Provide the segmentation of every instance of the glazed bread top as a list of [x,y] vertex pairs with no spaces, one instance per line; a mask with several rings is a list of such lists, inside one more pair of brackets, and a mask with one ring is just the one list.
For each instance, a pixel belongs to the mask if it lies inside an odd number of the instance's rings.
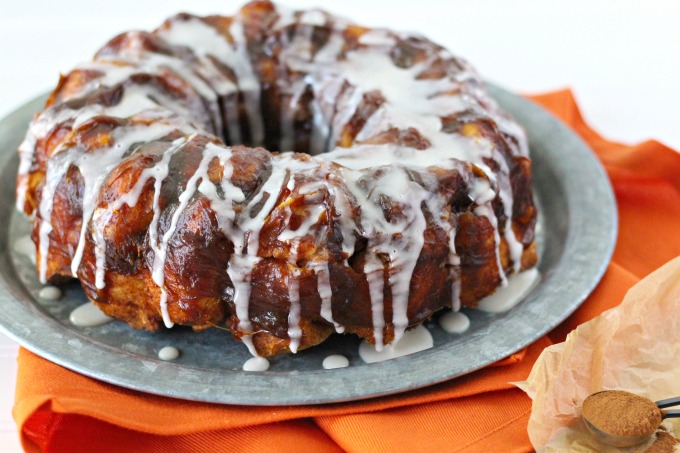
[[114,38],[90,61],[63,76],[43,111],[36,116],[21,147],[16,206],[33,218],[40,278],[43,282],[78,276],[89,298],[104,305],[111,299],[119,276],[144,275],[156,289],[150,293],[150,329],[156,316],[170,328],[174,322],[202,327],[230,320],[231,329],[255,351],[249,336],[264,330],[287,341],[285,347],[294,353],[303,341],[305,319],[364,334],[378,345],[399,339],[407,328],[421,322],[439,308],[472,305],[506,281],[506,275],[533,265],[535,220],[527,142],[521,128],[497,107],[484,90],[482,81],[468,63],[419,35],[362,27],[319,10],[291,11],[267,2],[252,2],[233,17],[176,15],[153,32],[127,32]]

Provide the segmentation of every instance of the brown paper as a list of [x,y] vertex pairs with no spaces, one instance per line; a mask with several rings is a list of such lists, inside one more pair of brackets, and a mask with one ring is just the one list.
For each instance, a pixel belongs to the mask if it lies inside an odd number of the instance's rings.
[[[590,435],[581,420],[581,404],[588,395],[600,390],[619,389],[647,397],[655,401],[680,395],[680,256],[660,268],[631,288],[620,305],[583,324],[569,334],[565,342],[546,348],[535,364],[527,380],[516,384],[532,398],[533,404],[528,429],[530,440],[537,451],[553,452],[562,451],[589,452],[644,451],[654,439],[642,446],[620,449],[605,446]],[[680,432],[679,419],[670,419],[663,422],[676,437]]]

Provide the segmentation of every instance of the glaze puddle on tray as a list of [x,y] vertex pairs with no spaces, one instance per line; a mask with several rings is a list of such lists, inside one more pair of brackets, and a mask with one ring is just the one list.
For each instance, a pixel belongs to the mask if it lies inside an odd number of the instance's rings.
[[538,270],[533,268],[510,277],[506,286],[498,288],[495,293],[481,300],[477,309],[491,313],[499,313],[508,311],[523,299],[540,280],[540,274]]
[[270,363],[267,359],[260,357],[252,357],[245,362],[242,369],[245,371],[266,371],[269,369]]
[[57,287],[49,285],[44,287],[39,291],[38,295],[41,299],[54,300],[59,300],[62,296],[62,291]]
[[14,243],[14,251],[20,254],[28,257],[35,264],[35,245],[31,238],[29,234],[20,236]]
[[91,302],[84,303],[75,309],[70,313],[69,319],[72,324],[79,327],[94,327],[106,324],[114,320],[114,318],[109,317],[105,314]]
[[420,325],[415,328],[406,332],[397,344],[384,346],[381,350],[377,350],[375,346],[363,340],[359,348],[359,355],[362,360],[367,363],[372,363],[379,362],[419,352],[433,347],[433,337],[425,326]]
[[166,346],[159,350],[158,354],[158,358],[165,361],[169,361],[177,359],[179,357],[180,353],[178,349],[172,346]]
[[331,369],[344,368],[349,366],[349,360],[345,356],[337,354],[333,354],[328,356],[323,360],[322,365],[323,369]]
[[468,330],[470,326],[470,320],[464,313],[460,312],[449,311],[440,316],[438,320],[439,326],[446,332],[452,334],[461,334]]

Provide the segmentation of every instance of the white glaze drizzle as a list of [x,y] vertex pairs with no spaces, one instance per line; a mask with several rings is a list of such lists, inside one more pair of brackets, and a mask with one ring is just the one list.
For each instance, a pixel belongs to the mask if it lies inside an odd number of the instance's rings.
[[283,151],[288,151],[293,150],[295,143],[294,119],[296,108],[307,85],[303,80],[299,80],[292,88],[292,93],[288,102],[286,103],[282,103],[280,115],[281,131],[280,149]]
[[451,309],[454,311],[460,310],[461,306],[461,292],[462,286],[459,275],[456,275],[454,281],[452,281],[452,305]]
[[296,353],[300,344],[302,336],[302,332],[300,327],[301,311],[299,285],[299,281],[300,271],[295,263],[297,259],[297,247],[294,247],[291,252],[291,260],[292,264],[289,268],[290,270],[287,279],[288,292],[290,305],[288,319],[288,328],[287,333],[290,340],[289,348],[291,352]]
[[[219,96],[224,96],[233,92],[236,88],[243,93],[251,131],[251,141],[254,146],[262,144],[264,137],[264,129],[260,105],[260,84],[255,74],[248,55],[242,21],[237,15],[228,29],[234,44],[229,43],[211,26],[196,18],[191,18],[185,21],[176,20],[170,23],[168,29],[163,29],[159,31],[160,36],[170,43],[183,46],[189,46],[203,64],[207,67],[214,66],[207,57],[211,55],[233,70],[237,79],[237,87],[229,80],[217,71],[212,71],[209,75],[213,83],[213,87]],[[229,128],[230,134],[233,143],[238,144],[240,140],[240,133],[234,128]],[[236,121],[230,121],[229,124],[236,124]]]
[[47,163],[46,176],[43,184],[42,197],[40,201],[38,210],[41,220],[38,231],[39,235],[38,249],[39,265],[39,279],[41,283],[47,283],[47,265],[49,249],[49,236],[53,229],[51,222],[51,216],[53,205],[52,201],[56,189],[71,161],[70,156],[65,154],[53,156]]
[[504,287],[508,284],[506,275],[502,265],[499,252],[501,240],[498,230],[499,226],[497,217],[490,202],[484,204],[475,208],[474,213],[479,216],[485,216],[489,221],[493,229],[494,242],[497,253],[496,254],[496,259],[499,276],[501,280],[501,286]]
[[[280,150],[285,151],[292,150],[295,144],[295,139],[294,120],[297,107],[301,97],[310,83],[303,77],[294,81],[291,87],[284,91],[289,102],[282,102],[280,116],[281,131]],[[320,25],[314,22],[325,21],[323,15],[318,11],[308,11],[302,14],[291,41],[286,43],[283,59],[285,60],[287,56],[293,55],[297,58],[301,58],[308,61],[312,59],[312,35],[314,27],[308,25]],[[311,23],[304,22],[307,18]],[[288,73],[283,75],[289,77]]]
[[[168,296],[164,285],[165,277],[164,269],[166,263],[168,243],[174,234],[180,217],[196,192],[200,181],[207,178],[208,165],[210,161],[204,158],[199,165],[195,173],[189,178],[184,189],[178,198],[179,204],[173,213],[170,225],[161,238],[154,250],[154,257],[151,271],[153,280],[161,290],[160,307],[164,323],[167,328],[171,328],[174,324],[170,317],[167,302]],[[157,218],[156,213],[157,206],[154,202],[154,218]],[[156,232],[158,227],[158,221],[156,220],[155,224]]]
[[[289,169],[281,166],[272,166],[272,173],[256,195],[252,197],[247,205],[243,207],[241,215],[237,216],[232,203],[245,200],[241,190],[231,183],[231,165],[228,161],[231,157],[231,150],[209,144],[203,152],[203,159],[195,176],[203,179],[197,189],[210,200],[211,206],[217,215],[218,223],[220,227],[234,245],[234,252],[230,258],[227,272],[234,287],[233,299],[239,324],[239,331],[245,334],[241,338],[253,355],[257,355],[250,336],[252,329],[249,317],[250,277],[253,269],[261,259],[257,254],[259,247],[259,233],[264,223],[265,218],[269,215],[280,192]],[[224,199],[217,195],[216,186],[206,178],[207,165],[216,157],[224,169],[220,187],[225,195]],[[280,159],[301,168],[298,162],[284,154]],[[291,342],[291,347],[296,348],[295,343]],[[266,196],[264,204],[260,204]],[[253,212],[255,207],[260,210]]]
[[[261,259],[257,255],[259,248],[259,233],[264,223],[265,218],[269,215],[282,188],[286,174],[286,170],[276,166],[272,166],[272,172],[269,179],[262,186],[259,193],[253,197],[241,216],[238,224],[234,225],[238,231],[231,236],[234,247],[234,252],[231,257],[227,271],[234,285],[234,302],[236,309],[236,314],[239,320],[238,330],[247,334],[240,338],[246,344],[253,355],[258,355],[252,343],[252,339],[249,334],[253,331],[250,321],[249,309],[250,291],[250,279],[253,269]],[[267,198],[264,204],[254,216],[252,212],[253,207],[258,205],[267,194]],[[223,178],[223,188],[226,182]]]
[[[335,116],[332,129],[334,133],[332,140],[337,140],[343,126],[353,114],[365,93],[379,89],[386,101],[369,119],[357,136],[357,140],[368,138],[380,131],[393,127],[406,128],[415,126],[432,145],[427,152],[392,145],[382,146],[355,145],[348,149],[338,149],[318,157],[323,160],[337,162],[354,169],[360,169],[392,164],[396,157],[400,163],[422,169],[430,165],[446,166],[453,159],[471,161],[487,172],[488,180],[495,181],[496,177],[482,160],[485,156],[500,162],[503,186],[499,192],[506,212],[512,214],[512,208],[507,165],[489,143],[478,139],[473,140],[454,134],[442,133],[440,116],[468,109],[467,96],[444,96],[440,94],[460,88],[459,81],[448,79],[418,81],[415,76],[428,64],[417,64],[406,70],[397,70],[385,52],[368,51],[349,52],[346,62],[340,62],[335,69],[353,86],[343,94],[339,103],[344,106]],[[401,268],[394,266],[389,270],[399,275],[393,280],[389,279],[393,295],[393,324],[397,340],[408,324],[405,312],[408,302],[410,276],[420,253],[419,246],[426,221],[420,212],[415,212],[410,221],[416,228],[409,228],[409,221],[399,225],[401,230],[411,232],[405,242],[413,245],[413,259]],[[381,308],[383,304],[383,281],[378,274],[381,269],[374,260],[369,260],[365,269],[372,299],[374,330],[377,347],[381,348],[383,323]],[[506,284],[505,272],[500,264],[498,222],[490,204],[496,194],[495,190],[492,196],[475,209],[475,214],[486,216],[494,228],[499,272],[502,284]],[[360,41],[371,49],[389,47],[394,44],[394,38],[382,30],[375,30],[362,36]],[[513,269],[517,272],[523,247],[515,238],[508,220],[504,235],[509,246]],[[460,264],[455,252],[455,229],[447,222],[438,222],[449,234],[452,253],[449,262],[454,268]],[[411,208],[426,204],[432,212],[438,212],[429,192],[425,191],[422,197],[417,196],[407,204]],[[295,53],[296,58],[288,62],[293,68],[328,71],[326,66],[311,67]],[[460,281],[454,280],[452,287],[452,306],[457,309],[460,305]],[[380,224],[382,220],[380,213],[368,213],[366,225]],[[405,183],[394,184],[390,182],[379,185],[381,189],[394,188],[396,192],[404,190]],[[404,247],[396,247],[398,257],[408,256]],[[380,252],[371,241],[369,233],[369,247]],[[359,198],[355,185],[349,184],[352,191]],[[384,222],[377,230],[384,231]],[[362,205],[362,219],[366,210]],[[384,84],[385,79],[395,83]]]
[[[138,87],[133,85],[125,88],[119,103],[113,106],[105,107],[96,103],[88,104],[79,109],[66,108],[65,104],[56,104],[45,110],[32,122],[25,138],[19,148],[20,164],[18,172],[19,178],[19,186],[17,190],[17,207],[20,211],[24,210],[26,191],[28,187],[26,178],[33,163],[35,150],[38,141],[45,138],[58,125],[72,120],[73,127],[77,127],[93,117],[100,115],[124,117],[131,117],[140,113],[154,111],[171,115],[180,114],[174,122],[182,125],[186,124],[185,118],[190,118],[189,112],[179,103],[171,99],[165,94],[157,92],[154,88],[148,87],[143,91]],[[84,68],[94,65],[96,69],[104,71],[104,77],[84,86],[79,93],[84,96],[102,85],[110,86],[122,82],[128,77],[135,73],[148,71],[153,72],[159,69],[153,66],[128,66],[104,62],[87,63]],[[53,154],[60,153],[58,148]]]
[[385,325],[384,316],[384,266],[381,260],[375,255],[371,253],[367,255],[364,269],[369,289],[369,295],[371,302],[371,306],[373,330],[376,351],[382,351],[384,344],[384,329]]
[[[395,341],[399,340],[408,326],[407,312],[411,278],[423,245],[426,221],[420,206],[427,201],[436,202],[432,193],[417,183],[411,180],[406,168],[394,164],[380,168],[381,174],[367,173],[365,178],[361,172],[344,172],[348,186],[361,205],[361,224],[364,236],[368,239],[367,247],[370,253],[367,257],[365,269],[371,297],[376,346],[379,351],[383,344],[384,312],[384,291],[385,269],[380,256],[387,257],[389,264],[387,281],[390,285],[392,294],[392,323]],[[381,208],[382,201],[385,196],[402,206],[403,219],[387,219]]]
[[[154,178],[154,195],[152,208],[154,215],[149,228],[150,245],[157,255],[162,252],[158,245],[158,222],[161,212],[159,204],[160,190],[163,182],[169,171],[169,164],[171,157],[185,145],[194,136],[178,138],[168,147],[154,166],[144,169],[132,189],[121,196],[106,208],[96,208],[92,217],[93,226],[92,235],[94,245],[96,265],[95,274],[95,282],[97,289],[103,289],[105,285],[105,260],[106,246],[103,236],[103,232],[110,219],[112,213],[118,211],[124,204],[133,207],[137,204],[143,188],[150,178]],[[162,292],[166,291],[161,287]]]
[[[82,153],[75,162],[84,181],[83,196],[83,220],[78,243],[71,265],[72,276],[76,276],[83,254],[85,243],[85,237],[90,220],[94,212],[97,198],[101,186],[112,170],[119,165],[122,157],[130,148],[134,144],[157,140],[171,132],[175,128],[166,124],[156,122],[148,126],[138,126],[130,128],[120,128],[115,130],[113,134],[114,146],[101,149],[94,153]],[[48,238],[41,238],[41,244],[43,239],[49,242]],[[64,172],[68,170],[68,166]]]
[[317,276],[317,290],[321,299],[320,314],[323,319],[333,324],[337,333],[344,333],[344,327],[334,320],[332,312],[332,289],[330,281],[330,274],[328,262],[320,262],[309,265],[314,269]]

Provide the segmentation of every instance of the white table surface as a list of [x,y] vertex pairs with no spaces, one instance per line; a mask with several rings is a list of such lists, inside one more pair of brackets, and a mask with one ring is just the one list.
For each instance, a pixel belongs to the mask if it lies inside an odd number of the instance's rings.
[[[563,0],[548,2],[523,0],[433,1],[344,0],[327,4],[326,9],[366,25],[418,31],[470,60],[486,78],[518,92],[535,93],[568,87],[574,90],[586,119],[606,137],[629,144],[654,138],[680,150],[680,26],[680,3],[662,0],[637,1],[633,0]],[[126,0],[106,2],[74,0],[46,1],[0,1],[0,118],[35,96],[54,87],[59,74],[88,59],[107,40],[121,31],[129,29],[153,29],[166,17],[180,11],[202,14],[218,13],[232,14],[242,2],[231,0],[158,1]],[[11,453],[21,450],[11,412],[15,382],[17,345],[0,332],[0,451]],[[285,4],[299,8],[321,5],[321,0],[288,0]]]

